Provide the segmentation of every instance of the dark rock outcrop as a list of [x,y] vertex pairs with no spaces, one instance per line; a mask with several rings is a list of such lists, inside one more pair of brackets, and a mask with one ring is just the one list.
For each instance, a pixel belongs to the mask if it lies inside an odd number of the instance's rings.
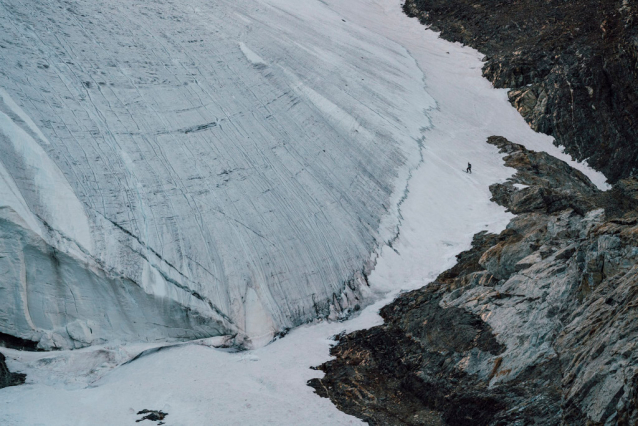
[[38,342],[28,340],[20,338],[15,336],[0,332],[0,347],[4,347],[14,349],[30,351],[37,351]]
[[534,130],[554,136],[557,144],[565,146],[568,153],[581,160],[587,159],[591,166],[603,172],[612,183],[638,173],[638,10],[635,3],[625,0],[549,0],[541,2],[533,0],[406,0],[404,10],[409,16],[418,17],[421,22],[441,31],[442,38],[463,43],[477,49],[486,55],[483,73],[497,88],[511,88],[509,99]]
[[327,375],[309,382],[319,395],[329,398],[342,410],[376,425],[555,425],[638,425],[638,235],[638,213],[635,209],[638,180],[632,178],[618,182],[612,190],[601,193],[583,174],[545,153],[538,153],[496,136],[488,140],[506,154],[506,164],[517,169],[516,175],[505,183],[490,186],[495,200],[517,215],[500,235],[477,233],[471,249],[458,255],[458,263],[425,288],[403,294],[380,312],[386,324],[340,337],[331,353],[337,358],[318,367]]
[[5,361],[5,356],[0,352],[0,389],[6,387],[19,385],[24,383],[26,379],[26,374],[20,373],[13,373],[9,371]]
[[146,420],[152,421],[156,421],[158,425],[166,424],[162,421],[169,415],[161,410],[151,410],[145,409],[138,412],[137,415],[143,416],[135,422],[140,422]]

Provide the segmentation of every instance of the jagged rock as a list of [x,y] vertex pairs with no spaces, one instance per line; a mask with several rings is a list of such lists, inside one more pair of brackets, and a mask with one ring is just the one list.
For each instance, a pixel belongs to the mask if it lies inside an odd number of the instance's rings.
[[0,389],[10,386],[14,386],[19,385],[24,383],[26,379],[26,374],[20,373],[13,373],[9,371],[6,365],[5,360],[5,356],[0,352]]
[[[508,233],[511,237],[488,249],[480,258],[479,264],[491,274],[498,279],[507,279],[516,269],[517,264],[524,258],[530,255],[533,250],[530,241],[514,231]],[[518,240],[515,242],[512,240]]]
[[535,110],[538,100],[537,96],[532,89],[523,89],[521,90],[511,90],[508,94],[510,101],[518,111],[524,117],[530,117]]
[[518,271],[529,268],[542,260],[543,258],[540,252],[535,252],[517,262],[515,266],[515,270]]
[[142,417],[135,422],[140,422],[146,420],[160,422],[157,424],[165,424],[161,421],[164,420],[168,414],[160,410],[151,410],[145,409],[138,412],[137,411],[137,415],[142,415]]
[[[587,178],[553,157],[527,150],[502,138],[489,138],[507,154],[504,161],[518,172],[507,182],[492,187],[495,198],[511,210],[522,210],[500,235],[476,234],[471,250],[458,255],[458,264],[421,290],[404,294],[380,311],[386,324],[341,337],[331,352],[336,358],[319,367],[327,376],[310,382],[320,395],[328,397],[342,410],[378,425],[524,425],[528,424],[603,425],[631,425],[638,417],[635,401],[638,390],[638,311],[638,221],[634,212],[628,210],[622,217],[606,215],[606,207],[618,214],[622,196],[631,198],[633,181],[620,183],[612,190],[604,193],[596,189]],[[549,186],[568,200],[559,208],[543,201],[542,208],[522,207],[515,193]],[[530,187],[518,191],[514,185],[523,184]]]
[[483,75],[499,88],[511,88],[509,100],[534,130],[554,136],[557,144],[564,146],[569,154],[604,172],[612,183],[638,172],[638,24],[638,7],[626,0],[550,0],[542,2],[531,0],[514,1],[472,0],[407,0],[404,4],[404,11],[440,33],[442,38],[474,47],[486,55]]

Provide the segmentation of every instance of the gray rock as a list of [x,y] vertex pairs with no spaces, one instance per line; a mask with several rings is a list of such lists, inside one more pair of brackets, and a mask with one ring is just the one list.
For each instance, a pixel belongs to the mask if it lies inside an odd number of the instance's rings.
[[517,272],[531,267],[539,262],[543,259],[540,252],[534,252],[517,262],[515,266],[515,271]]
[[[541,156],[499,138],[502,151],[507,152],[506,163],[517,166],[517,172],[510,182],[495,187],[495,197],[523,210],[500,235],[476,234],[472,249],[459,255],[457,265],[425,288],[402,295],[381,311],[385,325],[343,336],[331,353],[337,358],[321,366],[327,377],[310,382],[320,395],[331,398],[340,408],[373,424],[402,425],[440,424],[455,425],[555,424],[576,425],[634,425],[638,416],[638,255],[638,222],[631,208],[618,218],[624,204],[618,196],[626,190],[611,189],[612,195],[596,191],[578,174],[569,171],[557,160]],[[563,208],[528,208],[506,186],[524,182],[532,192],[551,181],[553,189],[567,195]],[[528,169],[529,159],[541,160],[538,169]],[[588,211],[569,207],[575,202]],[[632,187],[632,182],[623,182],[624,187]]]

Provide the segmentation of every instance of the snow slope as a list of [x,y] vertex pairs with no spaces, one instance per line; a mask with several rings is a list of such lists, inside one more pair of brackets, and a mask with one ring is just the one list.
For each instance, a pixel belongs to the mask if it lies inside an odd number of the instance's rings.
[[[336,425],[359,424],[358,420],[339,412],[328,400],[317,397],[306,384],[307,380],[322,374],[308,367],[327,361],[331,335],[379,324],[378,309],[400,291],[422,286],[453,263],[455,254],[468,247],[473,234],[481,230],[500,231],[510,216],[489,200],[489,184],[506,179],[512,172],[505,168],[495,148],[485,143],[486,136],[495,134],[505,136],[530,148],[544,150],[564,158],[546,136],[534,134],[507,101],[505,92],[493,89],[480,75],[481,57],[477,52],[442,40],[402,14],[396,0],[307,1],[271,0],[253,5],[261,10],[267,4],[290,13],[289,18],[329,16],[317,30],[317,36],[329,34],[343,47],[341,26],[359,34],[364,33],[379,46],[393,46],[367,65],[375,69],[384,67],[397,50],[413,58],[425,76],[425,82],[417,72],[419,92],[414,96],[404,98],[401,111],[387,103],[389,116],[421,117],[422,109],[430,105],[431,128],[425,132],[422,164],[412,172],[405,198],[400,205],[400,233],[390,246],[385,246],[369,279],[372,291],[387,298],[361,311],[360,315],[346,322],[324,322],[300,327],[270,345],[252,351],[233,353],[212,347],[221,343],[221,339],[187,343],[148,354],[127,364],[121,365],[149,347],[129,344],[97,346],[79,350],[48,353],[29,353],[6,350],[10,368],[27,372],[30,385],[0,390],[0,423],[37,425],[134,424],[140,409],[161,409],[168,412],[167,425],[266,425]],[[256,64],[267,63],[267,55],[247,41],[238,50]],[[385,87],[388,98],[396,88],[390,79],[366,83],[376,87]],[[604,179],[581,164],[584,171],[603,186]],[[468,160],[472,162],[474,174],[463,173]],[[379,110],[379,122],[386,123],[386,112]],[[316,97],[308,92],[322,106],[324,97]],[[423,82],[428,93],[422,100]]]
[[435,105],[423,86],[423,74],[412,56],[400,45],[365,28],[342,21],[341,16],[320,3],[191,0],[140,2],[117,0],[42,1],[0,0],[0,190],[7,223],[5,233],[15,255],[0,260],[9,274],[0,277],[0,331],[40,342],[41,347],[75,348],[117,339],[126,341],[184,339],[239,333],[257,347],[271,340],[275,332],[321,317],[338,317],[366,300],[365,275],[371,271],[377,249],[397,233],[397,208],[410,172],[420,161],[420,141],[430,122],[426,111]]

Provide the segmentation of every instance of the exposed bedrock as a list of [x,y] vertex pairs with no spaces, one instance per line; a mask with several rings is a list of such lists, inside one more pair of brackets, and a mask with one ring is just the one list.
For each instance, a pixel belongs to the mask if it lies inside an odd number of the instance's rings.
[[22,373],[13,373],[9,371],[5,362],[5,356],[0,352],[0,389],[10,386],[14,386],[19,385],[24,383],[26,379],[26,375]]
[[276,1],[214,1],[95,2],[87,0],[36,2],[0,0],[0,207],[5,207],[1,220],[0,333],[38,342],[40,348],[73,348],[107,340],[171,340],[236,333],[238,343],[248,346],[266,344],[276,333],[318,318],[341,318],[367,301],[367,278],[377,249],[397,233],[399,203],[411,170],[419,163],[422,131],[430,125],[426,110],[435,104],[425,91],[422,72],[406,49],[355,25],[347,25],[329,8],[311,11]]
[[517,215],[500,235],[477,233],[471,249],[458,255],[458,263],[425,288],[403,294],[380,312],[386,324],[340,337],[337,345],[330,352],[337,358],[319,367],[327,376],[310,382],[318,394],[330,398],[340,409],[377,425],[493,425],[556,424],[579,425],[633,425],[638,423],[638,351],[638,189],[638,179],[622,179],[610,191],[600,192],[582,173],[545,153],[536,153],[496,136],[488,140],[506,154],[505,164],[518,170],[506,183],[491,185],[494,200]]
[[406,0],[404,7],[405,12],[440,31],[443,39],[464,43],[486,54],[483,75],[499,88],[511,88],[508,98],[534,130],[554,136],[556,143],[564,146],[568,153],[580,160],[586,159],[591,166],[603,172],[611,182],[636,174],[638,166],[638,14],[635,3],[627,0],[578,0],[574,1],[552,0],[541,2],[533,0],[506,1],[478,0]]

